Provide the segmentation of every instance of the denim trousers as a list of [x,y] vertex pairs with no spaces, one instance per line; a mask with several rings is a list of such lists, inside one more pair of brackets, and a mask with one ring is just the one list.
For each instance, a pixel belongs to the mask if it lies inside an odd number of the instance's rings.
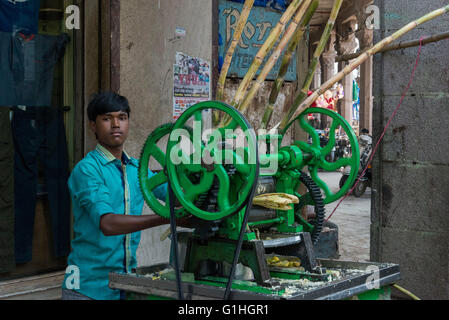
[[15,266],[14,245],[14,148],[12,138],[10,120],[10,110],[6,107],[0,107],[0,274],[9,272],[14,270]]
[[27,107],[25,111],[17,107],[13,107],[12,130],[15,150],[14,155],[14,170],[15,182],[14,186],[15,200],[15,253],[16,263],[25,263],[32,260],[32,246],[35,212],[38,190],[38,168],[42,170],[47,193],[51,219],[51,227],[53,243],[53,253],[55,257],[66,257],[70,250],[70,200],[67,181],[69,175],[67,145],[63,119],[63,112],[60,108],[46,107]]

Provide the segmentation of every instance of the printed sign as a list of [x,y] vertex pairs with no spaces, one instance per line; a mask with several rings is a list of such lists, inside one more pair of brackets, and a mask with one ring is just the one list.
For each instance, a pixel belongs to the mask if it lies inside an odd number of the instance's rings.
[[[239,43],[234,53],[231,65],[228,72],[228,77],[233,77],[244,78],[256,55],[260,48],[268,37],[271,31],[276,25],[281,17],[281,13],[265,7],[258,7],[254,6],[251,11]],[[231,1],[219,0],[219,61],[221,67],[228,47],[232,39],[241,12],[243,8],[243,4]],[[297,81],[296,68],[296,53],[292,58],[284,81]],[[283,53],[267,77],[267,80],[276,80],[283,57]],[[271,52],[266,56],[265,61],[271,56]],[[262,66],[258,71],[257,75],[262,71]]]
[[202,59],[193,57],[177,51],[176,56],[176,62],[174,65],[174,84],[173,107],[173,120],[177,120],[186,109],[200,102],[210,100],[210,63]]

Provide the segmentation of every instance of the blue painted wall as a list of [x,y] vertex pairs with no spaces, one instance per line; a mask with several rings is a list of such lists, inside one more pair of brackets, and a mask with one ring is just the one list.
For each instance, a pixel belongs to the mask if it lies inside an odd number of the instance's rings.
[[[269,35],[271,31],[276,25],[281,17],[282,12],[278,10],[274,10],[269,7],[253,6],[239,44],[235,50],[231,65],[228,73],[228,77],[234,77],[243,78],[251,65],[257,53]],[[232,40],[233,34],[242,10],[244,4],[233,1],[219,0],[219,68],[221,68],[228,46]],[[292,60],[285,78],[286,81],[296,81],[296,54]],[[268,76],[266,80],[276,80],[283,55],[282,54]],[[271,56],[271,52],[266,58],[267,59]],[[257,74],[262,70],[261,66]]]

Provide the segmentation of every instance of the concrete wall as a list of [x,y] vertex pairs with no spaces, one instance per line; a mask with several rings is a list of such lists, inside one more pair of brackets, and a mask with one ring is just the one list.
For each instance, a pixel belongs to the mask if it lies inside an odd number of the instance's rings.
[[[128,98],[132,109],[130,124],[130,135],[125,146],[126,150],[134,157],[139,158],[141,149],[148,135],[158,126],[171,121],[172,114],[173,76],[173,65],[175,61],[175,55],[177,51],[212,62],[212,0],[128,0],[120,2],[120,93]],[[169,240],[160,241],[160,236],[169,226],[164,226],[142,232],[142,238],[141,245],[138,251],[138,264],[146,266],[168,261]],[[175,32],[177,26],[186,29],[186,36],[180,39],[175,39]],[[151,214],[150,209],[145,206],[145,213]]]
[[[449,208],[446,194],[449,183],[449,116],[447,105],[449,94],[449,41],[442,41],[435,44],[430,44],[422,48],[421,58],[413,84],[389,129],[375,159],[372,210],[371,245],[371,260],[399,263],[402,276],[400,284],[423,299],[449,299],[448,233],[449,227]],[[379,137],[389,118],[398,104],[401,96],[409,80],[417,54],[418,47],[376,55],[374,59],[374,137]],[[375,31],[374,43],[376,43],[406,24],[431,11],[447,5],[447,0],[413,1],[407,0],[384,1],[378,0],[373,3],[381,9],[381,29]],[[410,40],[447,31],[449,27],[449,18],[447,14],[419,27],[405,36],[400,40]]]

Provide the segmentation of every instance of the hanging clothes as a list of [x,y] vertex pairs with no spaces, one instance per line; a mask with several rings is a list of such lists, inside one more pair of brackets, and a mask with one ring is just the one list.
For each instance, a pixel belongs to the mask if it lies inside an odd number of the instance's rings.
[[13,146],[13,168],[14,179],[13,206],[14,214],[13,229],[14,233],[13,240],[8,243],[8,248],[12,249],[16,264],[32,261],[32,246],[35,211],[38,189],[38,164],[42,164],[51,218],[52,238],[54,242],[54,257],[68,256],[70,243],[70,204],[67,184],[68,174],[68,160],[67,147],[62,109],[52,105],[54,70],[58,62],[63,56],[69,38],[68,34],[55,35],[38,35],[38,27],[40,0],[0,0],[0,106],[14,106],[11,127]]
[[26,34],[38,34],[38,24],[40,5],[40,0],[0,0],[0,31],[4,32],[13,33],[20,31]]
[[27,35],[21,32],[15,33],[8,33],[0,32],[0,71],[2,75],[0,79],[0,105],[4,105],[14,106],[19,105],[45,107],[51,105],[53,83],[54,69],[57,63],[64,54],[65,48],[69,40],[69,36],[65,34],[55,36],[51,35]]
[[10,118],[10,112],[9,108],[0,108],[0,274],[9,272],[14,270],[15,266],[14,243],[14,150],[11,131]]
[[32,246],[35,212],[37,197],[38,162],[43,165],[46,190],[48,197],[51,219],[52,236],[54,244],[54,257],[64,257],[68,255],[70,247],[70,201],[67,183],[69,174],[67,146],[62,109],[53,107],[26,107],[26,112],[18,107],[13,107],[12,129],[15,151],[14,171],[15,177],[14,191],[15,195],[15,255],[17,263],[25,263],[32,260]]
[[353,120],[359,121],[360,105],[360,88],[358,84],[354,79],[353,82]]
[[14,85],[12,69],[11,65],[12,57],[12,33],[0,32],[0,91],[0,106],[5,107],[12,106],[14,103],[15,95],[13,94],[14,90]]
[[358,84],[354,79],[353,81],[353,91],[352,89],[353,95],[352,100],[354,101],[358,101],[359,99],[359,92],[360,90]]

